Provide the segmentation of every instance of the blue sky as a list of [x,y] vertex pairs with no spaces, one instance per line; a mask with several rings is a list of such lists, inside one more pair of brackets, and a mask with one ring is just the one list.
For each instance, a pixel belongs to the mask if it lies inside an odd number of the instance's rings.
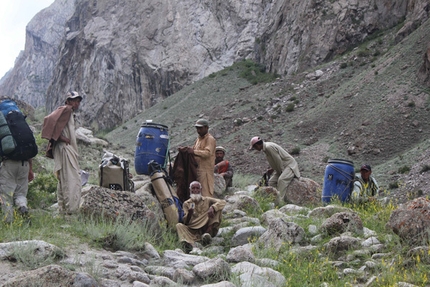
[[55,1],[53,0],[0,0],[0,34],[3,40],[0,46],[0,78],[3,77],[6,72],[13,67],[16,58],[21,50],[24,50],[25,44],[25,30],[26,26],[29,22],[38,12],[47,7]]

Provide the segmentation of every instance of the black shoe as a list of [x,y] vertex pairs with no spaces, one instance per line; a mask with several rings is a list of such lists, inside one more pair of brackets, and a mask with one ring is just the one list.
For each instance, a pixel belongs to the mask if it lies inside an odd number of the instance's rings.
[[31,221],[28,209],[26,206],[22,206],[18,208],[18,212],[22,217],[26,223],[31,224]]
[[18,212],[24,217],[28,217],[29,211],[28,213],[28,208],[26,206],[22,206],[18,208]]
[[182,244],[182,250],[187,254],[189,254],[193,249],[193,245],[185,241],[184,241],[180,244]]
[[203,246],[209,245],[211,243],[212,239],[211,235],[208,233],[204,233],[202,236],[202,242]]

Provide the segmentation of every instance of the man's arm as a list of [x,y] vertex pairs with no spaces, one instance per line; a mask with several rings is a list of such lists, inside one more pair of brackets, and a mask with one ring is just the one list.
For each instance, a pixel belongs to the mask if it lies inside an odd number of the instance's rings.
[[379,193],[379,186],[377,182],[374,177],[371,177],[371,181],[373,182],[374,187],[372,189],[372,196],[377,196]]
[[186,202],[184,202],[183,207],[184,213],[184,217],[183,221],[185,225],[188,225],[190,222],[192,216],[194,212],[194,203]]
[[231,164],[229,162],[227,170],[223,176],[227,178],[232,178],[233,176],[233,169]]
[[358,180],[354,182],[354,185],[353,190],[351,194],[350,198],[352,202],[359,202],[360,198],[361,190],[361,184]]
[[225,207],[227,201],[214,198],[210,198],[210,204],[211,204],[209,208],[208,213],[212,208],[213,213],[220,211]]

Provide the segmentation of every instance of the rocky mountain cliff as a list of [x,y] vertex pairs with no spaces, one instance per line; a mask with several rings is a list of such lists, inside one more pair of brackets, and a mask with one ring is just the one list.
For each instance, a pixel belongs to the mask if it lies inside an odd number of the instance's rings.
[[[252,59],[264,65],[269,71],[284,75],[296,73],[327,61],[367,40],[381,31],[403,23],[398,35],[398,40],[407,35],[428,18],[429,3],[425,0],[401,0],[391,1],[381,0],[363,1],[351,0],[329,1],[308,0],[282,1],[178,1],[112,1],[78,0],[72,5],[63,0],[57,0],[53,5],[36,16],[29,25],[26,49],[19,58],[15,67],[1,82],[0,93],[14,96],[29,102],[37,107],[45,105],[48,111],[62,104],[65,91],[75,89],[84,95],[86,103],[83,107],[84,123],[96,129],[110,129],[126,121],[135,115],[193,82],[222,69],[243,58]],[[50,29],[46,29],[46,22],[51,23]]]

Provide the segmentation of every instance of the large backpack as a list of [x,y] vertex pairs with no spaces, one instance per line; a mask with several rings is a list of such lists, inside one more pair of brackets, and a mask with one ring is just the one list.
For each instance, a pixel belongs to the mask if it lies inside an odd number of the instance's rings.
[[[27,160],[36,156],[38,152],[38,148],[32,131],[26,121],[26,118],[19,109],[14,101],[10,100],[5,100],[0,103],[0,110],[2,114],[0,117],[0,141],[1,145],[0,152],[0,156],[7,159],[18,160]],[[5,121],[2,121],[3,117]]]
[[129,163],[127,159],[121,158],[109,152],[105,152],[100,165],[99,176],[100,182],[100,186],[108,188],[114,190],[129,191],[134,192],[134,183],[129,177]]

